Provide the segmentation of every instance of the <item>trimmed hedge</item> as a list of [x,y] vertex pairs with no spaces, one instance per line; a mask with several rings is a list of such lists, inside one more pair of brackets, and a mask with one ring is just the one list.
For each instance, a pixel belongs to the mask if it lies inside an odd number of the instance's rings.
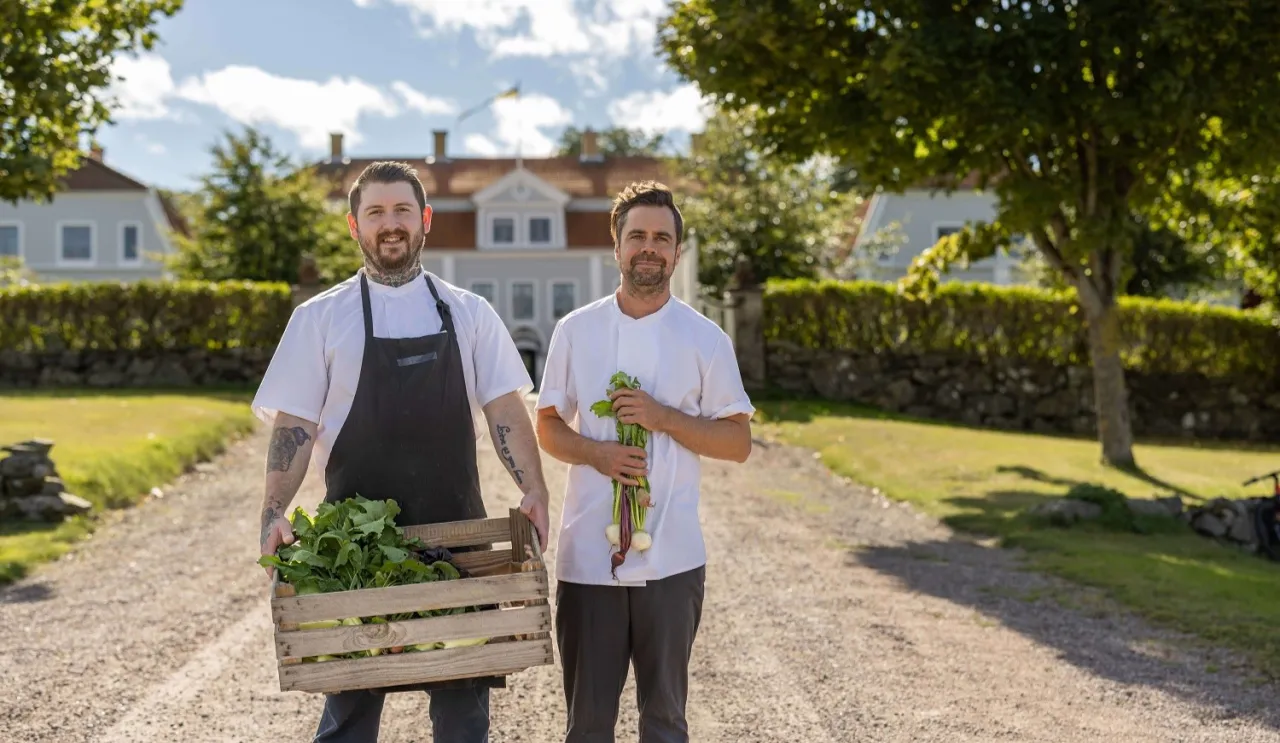
[[[990,360],[1002,357],[1064,365],[1089,365],[1089,355],[1081,308],[1070,294],[1032,288],[956,283],[942,284],[930,303],[898,295],[893,283],[816,281],[802,279],[770,282],[764,292],[764,330],[766,341],[782,340],[807,348],[907,355],[942,352]],[[1280,330],[1266,317],[1233,309],[1124,296],[1119,302],[1124,339],[1122,358],[1128,369],[1145,373],[1197,373],[1212,377],[1274,375],[1280,366]]]
[[284,283],[168,281],[145,281],[130,283],[92,282],[0,287],[0,351],[32,352],[65,350],[136,351],[215,350],[238,348],[275,348],[292,312],[292,290]]

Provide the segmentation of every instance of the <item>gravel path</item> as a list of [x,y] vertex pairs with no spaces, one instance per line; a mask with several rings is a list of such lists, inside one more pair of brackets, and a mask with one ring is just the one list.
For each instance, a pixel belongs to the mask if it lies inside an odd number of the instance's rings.
[[[1015,554],[964,541],[928,519],[829,474],[806,451],[760,441],[748,465],[705,464],[703,518],[711,557],[705,614],[692,668],[690,710],[693,740],[703,743],[763,741],[1280,741],[1275,688],[1249,683],[1222,653],[1185,652],[1186,640],[1151,630],[1088,593],[1019,569]],[[0,741],[62,743],[308,741],[321,707],[319,696],[278,692],[264,575],[254,563],[265,431],[260,430],[216,460],[165,488],[165,495],[124,513],[73,554],[0,593]],[[509,689],[494,691],[492,740],[548,743],[560,739],[565,710],[555,669],[543,666],[510,678]],[[426,695],[398,694],[388,698],[381,741],[430,743]],[[515,504],[514,491],[485,440],[480,455],[486,495],[495,514]],[[633,686],[627,685],[618,740],[634,740]],[[555,525],[565,468],[548,460]],[[310,506],[320,498],[319,480],[311,473],[297,502]]]

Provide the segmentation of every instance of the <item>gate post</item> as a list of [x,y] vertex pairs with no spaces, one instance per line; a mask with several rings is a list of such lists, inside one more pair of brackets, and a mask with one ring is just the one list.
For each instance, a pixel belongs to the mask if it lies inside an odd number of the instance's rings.
[[725,291],[725,329],[732,342],[745,389],[749,392],[757,392],[764,389],[766,382],[766,352],[763,331],[763,290],[756,286],[740,288],[734,287]]

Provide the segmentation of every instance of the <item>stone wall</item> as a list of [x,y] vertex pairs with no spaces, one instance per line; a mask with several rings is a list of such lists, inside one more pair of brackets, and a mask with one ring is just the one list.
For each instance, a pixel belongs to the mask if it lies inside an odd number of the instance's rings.
[[26,353],[10,350],[0,351],[0,388],[61,387],[86,387],[107,388],[130,387],[188,387],[221,384],[256,384],[265,372],[274,349],[229,349],[217,351],[198,350],[169,352],[95,351],[73,351]]
[[87,513],[92,507],[88,501],[67,492],[56,467],[49,455],[53,441],[35,439],[1,447],[7,454],[0,462],[0,521],[19,518],[31,521],[59,521],[69,516]]
[[[811,350],[781,340],[765,344],[768,386],[794,393],[868,405],[889,411],[1002,429],[1094,435],[1092,374],[1088,368],[1040,366],[1002,361],[986,365],[968,357],[952,358],[942,354],[905,357]],[[1227,382],[1190,375],[1143,376],[1127,374],[1135,435],[1274,441],[1280,436],[1280,383],[1274,380],[1238,380]]]

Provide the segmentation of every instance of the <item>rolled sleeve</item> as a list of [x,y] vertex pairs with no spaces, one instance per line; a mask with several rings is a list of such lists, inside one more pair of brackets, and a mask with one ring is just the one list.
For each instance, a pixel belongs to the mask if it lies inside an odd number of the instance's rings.
[[571,361],[571,342],[566,328],[567,322],[561,321],[553,332],[546,359],[536,407],[540,409],[553,406],[564,421],[571,421],[576,414],[577,402],[573,390],[573,381]]
[[516,345],[501,318],[489,303],[482,299],[472,307],[475,319],[475,343],[473,349],[473,365],[476,385],[475,392],[476,401],[481,408],[501,396],[514,392],[525,394],[533,389],[533,383]]
[[728,337],[722,334],[703,377],[700,404],[700,412],[703,417],[718,419],[740,414],[754,415],[755,410],[744,388],[735,354]]
[[325,357],[324,340],[312,316],[301,307],[293,312],[251,404],[253,414],[268,425],[272,424],[277,414],[284,413],[318,424],[328,389],[328,371]]

